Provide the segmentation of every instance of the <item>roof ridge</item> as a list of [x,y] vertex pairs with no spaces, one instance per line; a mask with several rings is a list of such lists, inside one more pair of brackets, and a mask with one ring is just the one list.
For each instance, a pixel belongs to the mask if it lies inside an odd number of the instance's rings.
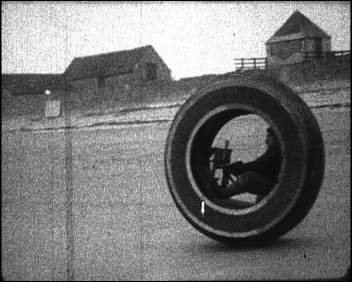
[[114,54],[118,54],[124,52],[131,52],[139,50],[142,50],[148,48],[154,48],[150,45],[144,45],[146,46],[141,46],[136,48],[130,49],[121,50],[117,51],[114,51],[106,53],[102,53],[91,55],[81,56],[73,58],[75,59],[83,59],[93,57],[106,56]]
[[82,57],[78,57],[73,60],[67,68],[63,74],[70,79],[80,79],[84,78],[101,76],[102,77],[108,76],[112,74],[131,72],[138,62],[141,61],[145,53],[149,50],[154,50],[153,46],[149,45],[145,45],[136,48],[92,55]]
[[321,28],[306,16],[298,10],[296,10],[282,25],[269,39],[266,43],[269,43],[279,37],[283,37],[295,34],[302,34],[304,37],[317,35],[316,36],[331,38],[331,36],[329,35]]

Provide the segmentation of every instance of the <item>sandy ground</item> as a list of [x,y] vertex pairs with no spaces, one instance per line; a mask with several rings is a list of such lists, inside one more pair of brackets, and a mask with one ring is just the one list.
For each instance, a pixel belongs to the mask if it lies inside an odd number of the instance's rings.
[[[265,247],[257,249],[233,249],[212,240],[197,231],[184,219],[176,208],[169,194],[164,173],[163,155],[166,136],[171,122],[163,122],[140,125],[81,128],[70,131],[36,131],[32,132],[10,131],[2,132],[2,274],[6,280],[120,280],[188,280],[229,279],[233,280],[252,279],[305,279],[342,276],[350,264],[350,195],[350,107],[337,108],[316,108],[314,112],[322,129],[326,151],[326,176],[320,194],[312,210],[301,224],[280,239]],[[65,166],[65,158],[69,156],[72,149],[72,167]],[[65,141],[72,141],[72,147],[65,145]],[[73,222],[69,220],[71,206]]]

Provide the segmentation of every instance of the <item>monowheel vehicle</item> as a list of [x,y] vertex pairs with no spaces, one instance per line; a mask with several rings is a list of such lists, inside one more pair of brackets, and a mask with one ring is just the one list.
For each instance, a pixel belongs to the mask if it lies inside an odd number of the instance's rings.
[[[202,233],[215,240],[237,246],[252,246],[264,244],[287,233],[303,220],[315,202],[321,187],[324,175],[325,157],[322,135],[315,117],[305,102],[292,90],[275,79],[260,76],[233,74],[198,90],[181,106],[170,127],[166,143],[164,160],[166,177],[170,193],[177,207],[188,222]],[[255,135],[258,130],[258,118],[273,129],[279,141],[282,161],[277,183],[267,195],[259,201],[248,201],[234,197],[227,199],[216,199],[212,193],[212,183],[216,175],[231,159],[231,151],[238,155],[242,149],[236,146],[239,142],[238,136]],[[212,172],[213,178],[203,172],[205,166]],[[243,147],[256,141],[243,141]],[[229,141],[235,147],[229,148]],[[251,123],[247,119],[256,121]]]

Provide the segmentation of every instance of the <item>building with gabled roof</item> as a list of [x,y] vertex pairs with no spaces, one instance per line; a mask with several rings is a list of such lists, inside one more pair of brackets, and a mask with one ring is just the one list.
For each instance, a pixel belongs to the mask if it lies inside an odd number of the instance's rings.
[[279,29],[274,34],[266,43],[267,61],[268,67],[298,63],[302,62],[304,59],[304,52],[316,52],[318,58],[322,53],[331,51],[331,36],[324,31],[299,11],[295,11]]
[[[62,101],[67,101],[65,110],[70,110],[69,107],[75,107],[82,110],[94,106],[104,108],[104,107],[121,108],[141,103],[142,99],[153,99],[153,97],[144,97],[145,93],[141,90],[153,84],[167,83],[171,80],[171,71],[151,45],[128,50],[75,58],[63,74],[2,74],[2,114],[9,116],[18,116],[22,115],[36,117],[44,115],[50,117],[60,115],[60,105]],[[154,92],[149,94],[153,96]]]
[[75,58],[71,63],[65,72],[64,75],[69,84],[78,88],[93,87],[104,87],[115,84],[132,84],[136,82],[158,80],[171,80],[171,71],[151,45],[141,47],[130,50],[127,50]]

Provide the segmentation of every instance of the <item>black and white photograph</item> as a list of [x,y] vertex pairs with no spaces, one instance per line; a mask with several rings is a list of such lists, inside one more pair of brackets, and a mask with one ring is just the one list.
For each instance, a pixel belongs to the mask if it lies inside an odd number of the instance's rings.
[[349,281],[351,260],[351,1],[1,1],[1,281],[95,281],[254,280]]

